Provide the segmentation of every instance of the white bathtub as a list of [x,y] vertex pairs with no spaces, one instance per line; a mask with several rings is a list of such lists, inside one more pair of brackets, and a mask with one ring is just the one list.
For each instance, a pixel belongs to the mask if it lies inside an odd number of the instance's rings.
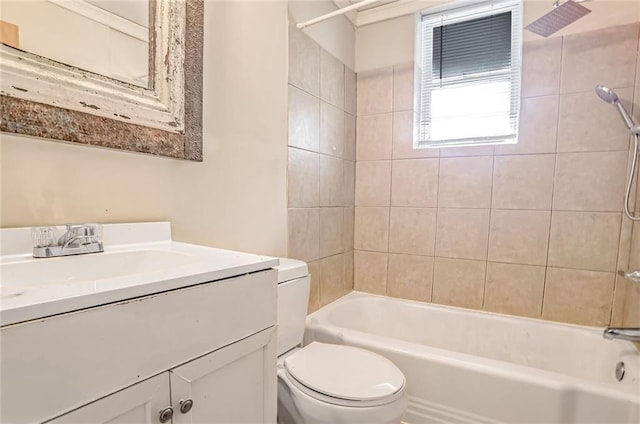
[[[536,423],[541,424],[564,423],[640,424],[640,355],[630,342],[602,339],[602,328],[576,326],[401,300],[354,292],[308,316],[305,343],[316,341],[357,346],[377,352],[393,361],[404,373],[408,382],[409,406],[404,421],[410,423]],[[615,369],[618,362],[624,362],[626,371],[622,382],[615,379]]]

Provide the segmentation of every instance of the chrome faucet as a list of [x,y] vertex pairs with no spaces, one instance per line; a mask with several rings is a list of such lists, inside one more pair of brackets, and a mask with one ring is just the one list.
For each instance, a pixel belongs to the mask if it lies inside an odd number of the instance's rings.
[[606,327],[603,333],[603,337],[606,339],[617,339],[640,343],[640,328],[618,328]]
[[66,232],[56,240],[55,236],[56,232],[54,227],[32,227],[33,255],[36,258],[43,258],[95,253],[103,252],[103,244],[101,238],[102,227],[97,224],[84,224],[80,225],[66,224]]
[[640,270],[630,271],[632,272],[627,272],[620,270],[619,269],[618,274],[619,275],[636,283],[640,283]]

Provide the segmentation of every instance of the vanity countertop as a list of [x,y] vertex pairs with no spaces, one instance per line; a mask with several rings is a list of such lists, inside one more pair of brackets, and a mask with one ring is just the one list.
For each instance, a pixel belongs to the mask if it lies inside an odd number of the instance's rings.
[[170,223],[104,224],[104,252],[91,254],[41,259],[34,259],[31,254],[30,228],[0,229],[0,325],[3,326],[148,295],[268,269],[278,265],[279,260],[275,258],[183,243],[172,241]]

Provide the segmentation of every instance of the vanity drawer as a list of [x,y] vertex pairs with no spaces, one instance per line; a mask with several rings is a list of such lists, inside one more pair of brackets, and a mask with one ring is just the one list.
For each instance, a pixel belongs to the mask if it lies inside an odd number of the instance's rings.
[[8,423],[38,422],[48,419],[181,364],[274,325],[276,321],[276,270],[267,270],[261,272],[195,286],[2,328],[0,334],[2,345],[2,405],[0,421]]

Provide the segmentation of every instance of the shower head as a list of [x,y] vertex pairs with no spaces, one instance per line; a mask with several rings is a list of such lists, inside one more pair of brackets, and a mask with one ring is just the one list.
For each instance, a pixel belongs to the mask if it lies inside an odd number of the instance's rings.
[[591,10],[577,3],[589,0],[567,0],[564,4],[559,4],[559,0],[554,3],[554,8],[549,12],[524,28],[543,37],[548,37],[561,29],[574,22],[591,12]]
[[605,86],[601,85],[597,85],[595,88],[596,94],[604,101],[610,104],[614,104],[619,101],[619,99],[615,92],[612,91],[612,90]]
[[640,129],[635,123],[630,115],[621,103],[618,96],[614,91],[607,87],[602,85],[597,85],[595,88],[596,94],[604,101],[615,106],[617,109],[628,128],[632,133],[637,134]]

